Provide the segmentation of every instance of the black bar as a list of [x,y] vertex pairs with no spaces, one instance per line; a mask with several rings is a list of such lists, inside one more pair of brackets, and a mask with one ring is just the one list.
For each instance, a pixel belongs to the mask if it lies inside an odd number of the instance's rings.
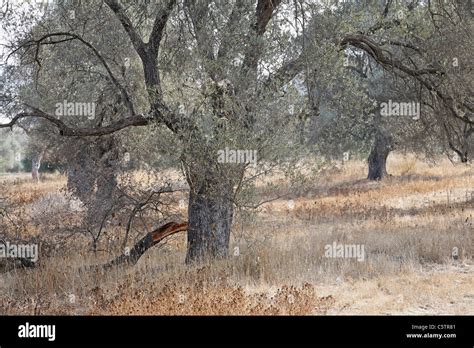
[[[437,345],[474,347],[474,316],[468,316],[326,316],[290,317],[105,317],[14,316],[9,317],[0,317],[0,347],[27,346],[91,345],[114,345],[125,344],[131,347],[152,344],[162,346],[168,344],[204,345],[215,344],[284,344],[290,346],[305,344],[345,345],[372,344],[431,346]],[[55,325],[55,340],[49,342],[47,338],[19,338],[19,327],[27,323],[37,325]],[[456,337],[434,338],[433,334],[455,334]],[[428,335],[423,338],[408,338],[406,334],[415,334]]]

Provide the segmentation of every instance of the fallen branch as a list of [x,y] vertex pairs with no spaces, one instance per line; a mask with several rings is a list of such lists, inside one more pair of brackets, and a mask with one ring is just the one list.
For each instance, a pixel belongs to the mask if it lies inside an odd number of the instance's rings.
[[150,248],[159,243],[165,238],[173,234],[180,232],[186,231],[188,228],[188,223],[186,222],[176,223],[178,222],[169,222],[144,236],[140,241],[138,241],[130,251],[121,255],[113,260],[103,265],[102,264],[102,268],[107,269],[123,264],[134,265],[138,262],[139,258]]

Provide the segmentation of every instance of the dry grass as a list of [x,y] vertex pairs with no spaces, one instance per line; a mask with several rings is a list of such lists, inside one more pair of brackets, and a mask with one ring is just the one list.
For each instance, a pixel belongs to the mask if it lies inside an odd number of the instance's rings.
[[[149,251],[134,268],[119,268],[105,274],[89,270],[86,265],[96,264],[112,257],[109,253],[94,254],[88,251],[87,238],[77,235],[63,245],[57,255],[44,259],[40,267],[34,270],[15,270],[0,275],[0,314],[137,314],[144,315],[167,314],[175,315],[232,314],[474,314],[473,216],[474,178],[472,166],[454,165],[445,160],[433,165],[409,155],[405,156],[390,155],[388,171],[394,175],[381,182],[367,182],[365,162],[353,161],[331,171],[319,173],[313,189],[303,194],[263,205],[254,216],[236,217],[231,252],[238,250],[238,255],[198,267],[183,266],[186,244],[184,233],[169,240],[164,247]],[[31,218],[31,208],[49,197],[60,196],[66,180],[60,176],[35,185],[19,178],[8,190],[8,197],[28,209],[22,213]],[[364,245],[365,260],[326,258],[324,246],[334,243]],[[45,231],[32,223],[23,227],[23,234],[42,235]],[[459,248],[459,258],[453,261],[452,248]],[[110,237],[120,232],[118,228],[107,232]],[[104,249],[110,239],[103,240]]]

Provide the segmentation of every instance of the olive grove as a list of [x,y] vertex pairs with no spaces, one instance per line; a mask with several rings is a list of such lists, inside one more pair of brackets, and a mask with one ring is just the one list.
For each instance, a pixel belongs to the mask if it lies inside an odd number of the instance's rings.
[[[110,0],[57,1],[39,8],[26,4],[22,6],[3,0],[2,26],[11,33],[10,42],[4,49],[3,61],[16,63],[3,77],[1,109],[7,119],[0,128],[23,127],[36,144],[36,166],[41,156],[56,157],[67,171],[68,187],[89,209],[87,223],[100,227],[113,209],[123,208],[124,197],[134,202],[134,213],[154,192],[141,192],[133,199],[119,186],[118,176],[127,170],[126,162],[144,162],[158,170],[165,160],[184,173],[188,190],[186,263],[228,256],[234,212],[256,179],[276,170],[293,171],[301,153],[296,147],[306,148],[305,156],[321,152],[358,151],[368,158],[368,179],[382,179],[387,173],[386,158],[394,148],[409,148],[421,152],[453,150],[464,163],[469,160],[473,129],[472,70],[472,9],[467,1],[391,0],[319,1],[313,0],[246,0],[224,1],[185,0],[144,1]],[[172,192],[174,188],[166,188],[158,193]],[[43,15],[33,15],[29,6]],[[23,26],[15,25],[20,15]],[[330,145],[345,143],[344,148]]]

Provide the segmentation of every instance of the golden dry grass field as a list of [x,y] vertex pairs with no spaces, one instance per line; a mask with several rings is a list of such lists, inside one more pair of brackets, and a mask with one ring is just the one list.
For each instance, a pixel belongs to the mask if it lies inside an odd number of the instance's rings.
[[[353,161],[315,175],[314,188],[261,205],[252,215],[235,214],[230,258],[199,266],[185,266],[186,236],[182,233],[172,237],[164,244],[149,250],[134,267],[120,267],[107,272],[95,271],[87,267],[113,258],[121,250],[115,236],[122,230],[121,225],[106,231],[98,252],[91,252],[87,235],[63,235],[56,249],[43,258],[38,268],[29,270],[17,269],[0,272],[0,314],[168,315],[253,314],[293,314],[300,315],[323,314],[474,314],[474,170],[472,165],[456,164],[443,160],[431,164],[409,155],[393,154],[389,157],[388,170],[392,176],[380,182],[366,181],[366,164],[362,161]],[[68,206],[60,208],[66,179],[60,176],[44,177],[41,183],[33,184],[26,178],[0,178],[1,186],[12,208],[5,229],[14,227],[18,238],[52,237],[53,232],[74,222],[77,213]],[[325,257],[325,247],[334,243],[364,245],[365,259]],[[175,207],[184,217],[185,207]],[[458,250],[458,257],[453,257],[453,248]]]

